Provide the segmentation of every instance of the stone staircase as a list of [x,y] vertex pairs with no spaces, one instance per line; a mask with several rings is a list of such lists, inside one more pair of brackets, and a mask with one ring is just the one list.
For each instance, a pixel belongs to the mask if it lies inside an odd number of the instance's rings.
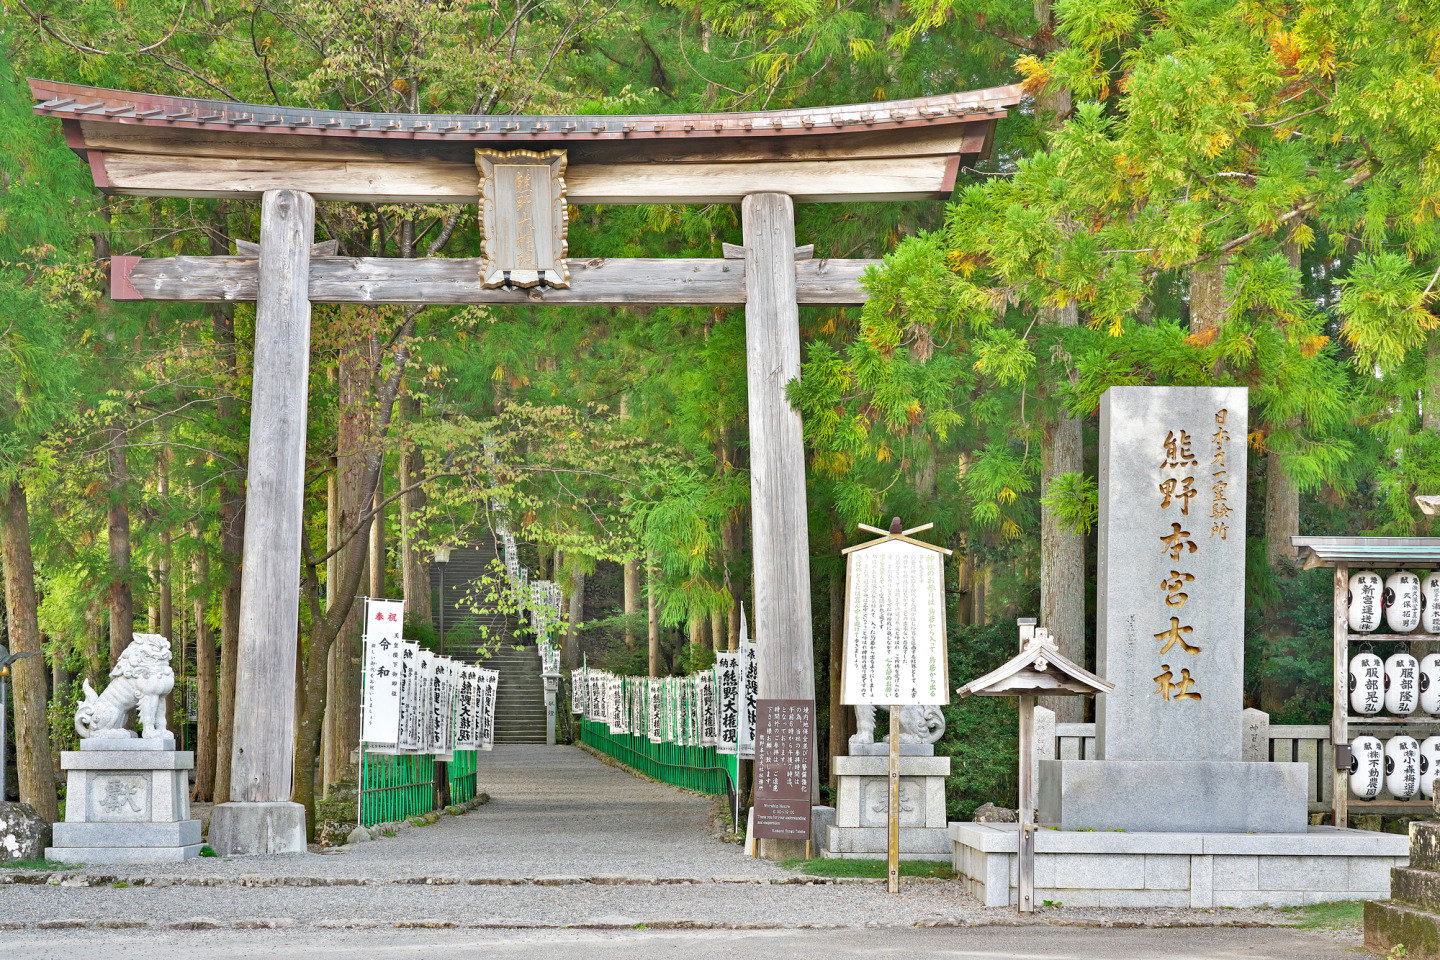
[[507,644],[486,659],[476,661],[480,666],[500,671],[496,698],[495,743],[545,744],[546,740],[546,713],[540,661],[535,645],[528,645],[517,649]]
[[1440,960],[1440,821],[1413,821],[1410,825],[1410,866],[1393,868],[1391,883],[1391,901],[1367,901],[1364,906],[1364,938],[1366,947],[1382,955],[1387,955],[1403,944],[1405,960]]

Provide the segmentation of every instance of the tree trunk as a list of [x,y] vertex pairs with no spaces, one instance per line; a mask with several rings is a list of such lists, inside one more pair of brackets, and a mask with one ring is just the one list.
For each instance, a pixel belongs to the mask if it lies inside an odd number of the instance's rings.
[[1229,308],[1224,292],[1225,273],[1229,262],[1227,257],[1200,263],[1191,267],[1189,291],[1190,309],[1190,335],[1208,344],[1224,320]]
[[[14,729],[20,802],[31,804],[39,815],[52,824],[60,818],[46,711],[47,672],[38,624],[35,584],[26,491],[18,481],[11,482],[0,510],[0,558],[3,562],[6,606],[11,654],[36,653],[11,664],[14,697]],[[0,762],[4,762],[4,744],[0,742]]]
[[133,599],[130,581],[130,523],[127,485],[128,473],[123,428],[116,426],[106,430],[109,441],[107,460],[109,470],[107,532],[111,579],[108,590],[110,621],[110,666],[114,666],[133,638]]
[[[219,676],[217,692],[217,722],[215,740],[215,777],[212,798],[216,805],[230,801],[236,675],[238,648],[240,591],[246,488],[242,481],[222,476],[219,482],[220,557],[222,567]],[[227,303],[212,306],[212,333],[224,379],[223,388],[217,403],[217,416],[224,429],[233,435],[244,436],[243,422],[239,416],[239,404],[232,394],[238,391],[238,356],[234,330],[233,307]],[[223,256],[229,254],[229,235],[225,201],[220,201],[212,225],[210,251],[212,255]]]
[[835,771],[834,757],[848,755],[847,718],[847,709],[842,703],[843,632],[845,611],[845,590],[846,562],[843,558],[831,568],[829,588],[830,644],[829,671],[829,737],[828,744],[830,761],[827,765],[829,770],[828,781],[832,789],[838,789],[838,781]]
[[[402,495],[400,502],[402,584],[406,619],[429,624],[433,614],[432,607],[428,557],[418,544],[420,519],[426,503],[424,490],[418,488]],[[399,481],[401,490],[418,481],[424,474],[425,467],[423,452],[415,445],[402,451],[399,468]],[[401,408],[409,417],[414,415],[416,405],[413,400],[402,400]]]
[[727,650],[735,653],[738,649],[741,598],[738,579],[732,574],[732,569],[738,558],[737,542],[739,525],[733,511],[728,511],[721,526],[722,544],[722,554],[724,566],[724,587],[730,599],[726,618],[727,624]]
[[725,651],[727,647],[727,641],[724,620],[724,612],[717,607],[710,612],[709,632],[712,649],[717,654]]
[[386,578],[387,551],[385,538],[384,487],[384,474],[382,470],[373,501],[373,507],[377,511],[371,525],[370,535],[371,541],[369,556],[369,595],[373,598],[383,598],[387,597]]
[[[173,593],[171,579],[172,553],[172,532],[168,519],[163,519],[160,531],[161,551],[157,561],[158,633],[171,641],[173,661],[177,678],[176,686],[167,698],[167,725],[172,734],[177,733],[177,717],[182,715],[184,691],[183,681],[185,661],[182,643],[177,647],[174,629]],[[157,493],[161,511],[168,513],[169,479],[169,457],[163,450],[158,459]]]
[[[337,500],[339,508],[338,531],[350,531],[359,526],[359,517],[373,505],[363,489],[370,427],[368,421],[370,374],[368,353],[359,342],[345,349],[337,364],[339,380],[337,446]],[[333,661],[328,649],[324,655],[334,676],[327,696],[325,687],[312,695],[334,712],[323,749],[325,754],[324,766],[329,772],[325,785],[355,778],[349,760],[351,748],[359,741],[360,670],[354,662],[358,654],[361,611],[351,603],[349,613],[334,642]],[[352,572],[345,567],[356,552],[346,549],[337,554],[336,596],[329,603],[331,610],[350,603],[352,597],[341,593]],[[369,555],[369,540],[360,556],[363,563]],[[368,570],[362,570],[357,585]]]
[[652,677],[662,677],[660,666],[661,653],[658,608],[658,600],[655,581],[655,570],[652,562],[647,562],[646,571],[646,587],[648,622],[648,675]]
[[[335,649],[332,645],[327,655],[326,682],[326,707],[323,713],[320,756],[322,796],[328,800],[328,785],[336,781],[334,749],[336,703],[335,689],[338,673],[335,667]],[[326,551],[334,551],[339,541],[340,510],[338,498],[338,471],[336,458],[331,456],[327,482],[327,497],[326,506],[327,528]],[[340,554],[334,552],[326,562],[326,613],[333,609],[338,599]]]
[[578,631],[583,621],[586,574],[578,568],[580,558],[576,555],[574,565],[575,569],[572,575],[572,585],[569,596],[568,619],[565,630],[562,657],[566,667],[572,669],[579,663],[580,655]]
[[[1041,622],[1058,640],[1061,653],[1080,665],[1086,663],[1085,598],[1085,536],[1065,527],[1055,511],[1041,503]],[[1082,421],[1061,411],[1055,421],[1046,424],[1050,434],[1042,444],[1041,488],[1048,492],[1051,481],[1059,474],[1083,472]],[[1080,697],[1040,697],[1040,704],[1054,711],[1058,722],[1082,722],[1084,707]],[[1073,305],[1060,311],[1059,326],[1074,326],[1077,316]]]
[[217,748],[217,651],[206,620],[206,601],[209,591],[208,557],[198,524],[192,521],[189,532],[196,549],[192,562],[192,576],[194,585],[193,604],[195,628],[197,695],[196,777],[192,799],[206,803],[213,796],[216,772]]
[[638,608],[639,582],[639,567],[638,560],[634,558],[624,561],[624,578],[623,607],[625,618],[625,642],[628,647],[633,647],[636,633],[634,618]]
[[1427,344],[1425,374],[1422,401],[1422,428],[1428,432],[1440,432],[1440,331],[1433,331],[1428,335]]

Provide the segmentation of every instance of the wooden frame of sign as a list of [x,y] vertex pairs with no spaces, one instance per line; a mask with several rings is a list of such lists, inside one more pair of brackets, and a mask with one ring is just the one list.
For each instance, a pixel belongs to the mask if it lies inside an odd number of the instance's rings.
[[521,150],[502,152],[476,148],[475,157],[480,176],[480,218],[483,236],[481,276],[483,288],[569,287],[568,257],[568,211],[564,173],[568,162],[565,149],[540,152]]
[[[848,665],[855,640],[854,624],[849,614],[852,585],[853,560],[856,554],[889,542],[901,542],[933,552],[943,557],[953,555],[950,549],[913,539],[909,535],[933,528],[932,522],[905,530],[898,517],[892,519],[889,531],[859,523],[861,529],[882,535],[877,539],[845,548],[841,554],[847,556],[845,610],[843,636],[844,650],[841,673],[842,703],[846,705],[886,705],[889,712],[887,871],[887,890],[891,893],[899,893],[899,833],[900,793],[899,752],[900,731],[898,707],[903,703],[912,704],[918,702],[912,699],[884,704],[870,698],[861,699],[847,695]],[[937,625],[941,641],[940,662],[939,703],[949,703],[948,660],[944,646],[945,628],[942,559],[940,571],[940,601],[937,614]]]

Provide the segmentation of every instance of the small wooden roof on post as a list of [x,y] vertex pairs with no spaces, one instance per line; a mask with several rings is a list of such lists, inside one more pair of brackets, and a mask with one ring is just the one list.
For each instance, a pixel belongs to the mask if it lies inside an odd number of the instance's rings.
[[1022,648],[1019,654],[997,669],[957,689],[959,696],[1072,695],[1092,695],[1112,692],[1115,685],[1082,668],[1061,654],[1055,641],[1046,628],[1036,627],[1034,618],[1021,618],[1019,622],[1022,635]]

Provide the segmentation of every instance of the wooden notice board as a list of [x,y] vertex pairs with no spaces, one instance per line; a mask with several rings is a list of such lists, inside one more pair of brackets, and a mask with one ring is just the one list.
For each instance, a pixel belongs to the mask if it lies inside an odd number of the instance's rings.
[[757,838],[804,841],[810,839],[811,817],[811,793],[813,781],[812,757],[814,748],[815,704],[813,700],[762,700],[757,701],[754,782],[754,834]]

